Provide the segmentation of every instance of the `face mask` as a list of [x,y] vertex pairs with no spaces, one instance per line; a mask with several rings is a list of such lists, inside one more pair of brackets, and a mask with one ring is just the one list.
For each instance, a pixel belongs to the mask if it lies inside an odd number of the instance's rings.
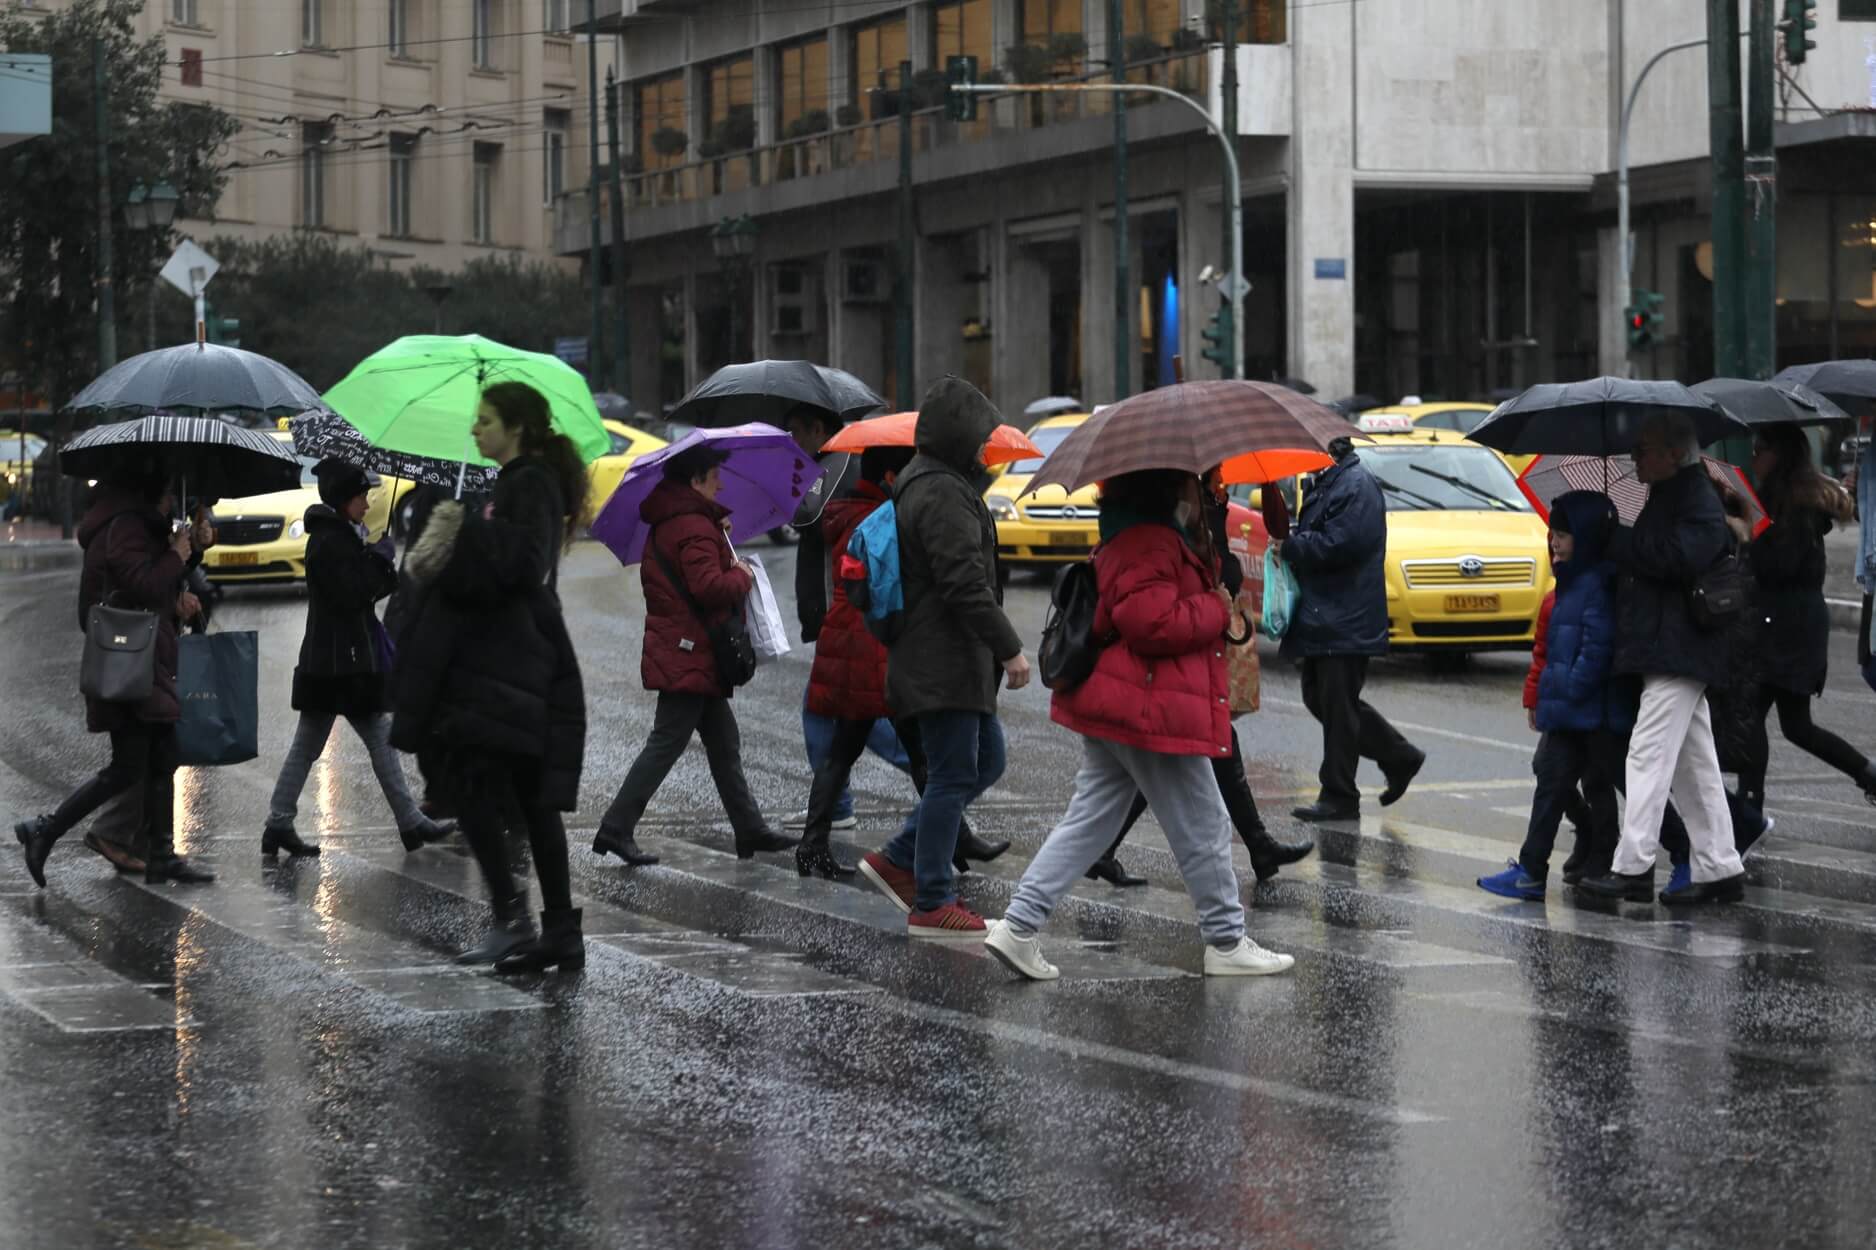
[[1194,505],[1189,501],[1181,499],[1175,507],[1175,520],[1180,528],[1188,528],[1191,524],[1194,513]]

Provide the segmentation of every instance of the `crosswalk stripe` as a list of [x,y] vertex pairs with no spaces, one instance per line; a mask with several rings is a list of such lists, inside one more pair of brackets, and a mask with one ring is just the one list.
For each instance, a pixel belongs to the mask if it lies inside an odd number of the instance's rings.
[[102,1033],[148,1030],[172,1030],[194,1026],[193,1017],[151,991],[167,987],[142,985],[97,963],[75,942],[40,922],[18,913],[16,904],[0,910],[0,993],[65,1033]]

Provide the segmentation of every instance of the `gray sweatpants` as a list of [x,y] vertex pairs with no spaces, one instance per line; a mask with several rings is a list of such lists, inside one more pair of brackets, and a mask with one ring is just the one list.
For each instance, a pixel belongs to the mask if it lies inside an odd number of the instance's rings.
[[1006,922],[1028,934],[1041,929],[1058,902],[1110,846],[1121,827],[1137,791],[1143,794],[1163,829],[1198,914],[1201,934],[1209,944],[1233,944],[1244,935],[1244,915],[1231,856],[1231,827],[1210,760],[1206,757],[1167,755],[1084,736],[1082,761],[1069,807],[1026,870],[1005,912]]
[[[338,717],[328,714],[302,711],[290,746],[270,800],[267,827],[287,831],[294,827],[299,799],[310,770],[322,754]],[[409,791],[398,752],[389,743],[391,719],[388,714],[378,714],[345,718],[368,749],[373,769],[401,833],[424,824],[424,816]]]

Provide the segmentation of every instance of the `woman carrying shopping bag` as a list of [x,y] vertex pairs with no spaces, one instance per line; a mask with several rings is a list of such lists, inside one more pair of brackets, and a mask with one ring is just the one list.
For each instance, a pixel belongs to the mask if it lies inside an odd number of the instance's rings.
[[715,447],[698,444],[662,462],[663,478],[640,504],[640,520],[651,529],[640,564],[646,611],[641,673],[645,688],[659,694],[652,730],[601,822],[592,846],[595,854],[615,854],[631,866],[657,862],[635,843],[636,825],[694,734],[702,739],[713,779],[733,828],[738,858],[790,849],[796,842],[772,831],[753,801],[742,768],[739,731],[730,701],[733,689],[753,672],[754,653],[743,628],[745,602],[755,583],[750,565],[735,556],[727,535],[730,512],[716,501],[723,484],[720,469],[729,454]]
[[323,753],[336,720],[342,716],[367,747],[376,778],[395,819],[405,849],[412,852],[451,833],[456,825],[439,823],[424,815],[411,795],[396,750],[391,746],[385,687],[391,654],[374,605],[398,587],[388,536],[368,546],[364,521],[371,483],[363,468],[328,458],[314,467],[321,502],[308,508],[303,521],[306,533],[307,619],[290,704],[300,715],[295,734],[276,781],[262,835],[262,855],[315,856],[320,848],[301,839],[295,828],[298,801],[311,768]]

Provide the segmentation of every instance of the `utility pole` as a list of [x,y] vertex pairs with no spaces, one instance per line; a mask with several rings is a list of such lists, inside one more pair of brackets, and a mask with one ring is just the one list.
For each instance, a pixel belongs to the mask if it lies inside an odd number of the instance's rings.
[[898,256],[895,286],[895,362],[897,402],[901,412],[916,408],[917,399],[914,384],[914,309],[915,229],[913,207],[911,94],[912,64],[909,60],[899,63],[898,121],[899,165],[898,200]]
[[[1114,147],[1114,217],[1113,236],[1115,279],[1114,335],[1115,403],[1125,399],[1131,394],[1131,358],[1133,353],[1128,186],[1126,93],[1122,91],[1113,95]],[[1109,62],[1115,84],[1124,84],[1126,80],[1126,62],[1123,0],[1108,0],[1108,22]]]
[[[1222,0],[1222,10],[1221,139],[1235,154],[1238,144],[1238,122],[1239,92],[1236,47],[1237,8],[1233,0]],[[1227,338],[1228,362],[1222,368],[1223,377],[1243,377],[1242,344],[1242,322],[1234,322],[1233,331]],[[1225,240],[1225,255],[1235,257],[1240,253],[1241,241],[1228,236]],[[1226,213],[1226,231],[1233,232],[1241,231],[1241,221]],[[1234,185],[1226,188],[1224,203],[1228,205],[1236,201],[1240,189]],[[1236,287],[1242,282],[1235,259],[1229,281]],[[1226,172],[1234,181],[1238,174],[1233,165]]]
[[610,222],[612,230],[611,251],[613,281],[617,319],[613,371],[613,389],[629,401],[632,393],[627,290],[627,252],[625,234],[624,183],[619,123],[619,88],[614,71],[608,69],[606,105],[612,188]]
[[589,145],[589,203],[590,229],[589,264],[592,306],[587,359],[589,384],[594,391],[603,388],[607,375],[605,360],[605,331],[601,268],[599,110],[598,98],[596,0],[587,0],[586,38],[588,43]]
[[1713,372],[1715,376],[1745,376],[1744,267],[1744,179],[1737,0],[1707,0],[1711,174],[1712,190],[1711,223],[1713,262]]
[[96,306],[98,325],[98,370],[101,374],[117,364],[113,276],[113,200],[111,192],[109,157],[110,138],[105,45],[101,37],[92,40],[95,137],[97,151],[97,233],[95,263]]
[[1776,332],[1775,315],[1777,252],[1776,229],[1777,189],[1777,161],[1774,136],[1775,0],[1751,0],[1744,193],[1745,273],[1742,316],[1745,347],[1739,376],[1762,380],[1771,378],[1776,369]]

